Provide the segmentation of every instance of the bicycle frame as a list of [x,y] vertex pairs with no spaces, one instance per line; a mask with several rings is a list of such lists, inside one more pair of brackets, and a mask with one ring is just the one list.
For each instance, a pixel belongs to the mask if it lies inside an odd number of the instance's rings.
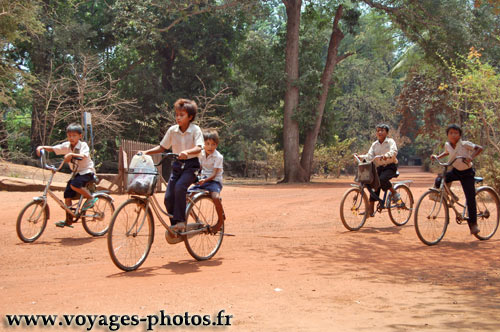
[[[51,175],[44,189],[42,196],[34,197],[34,200],[42,200],[44,203],[41,211],[46,209],[48,201],[47,197],[50,196],[63,210],[74,218],[78,219],[81,215],[81,209],[84,197],[81,194],[77,203],[67,206],[62,200],[58,198],[55,194],[50,188],[54,177],[57,172],[61,169],[64,164],[62,161],[59,167],[50,166],[46,164],[45,155],[45,151],[41,149],[41,160],[42,168],[46,169],[51,171]],[[76,167],[72,172],[72,176],[76,175],[77,169]],[[92,215],[86,215],[86,217],[95,217]],[[100,193],[105,194],[105,191]]]
[[[358,183],[354,184],[351,184],[351,186],[360,188],[360,189],[363,193],[365,189],[369,192],[369,197],[372,197],[377,199],[378,205],[374,212],[381,212],[385,209],[392,207],[390,200],[390,191],[388,190],[384,191],[384,194],[382,200],[381,198],[376,196],[373,189],[362,183]],[[393,187],[404,184],[409,184],[413,182],[414,181],[408,180],[404,180],[402,181],[394,182]]]
[[[444,205],[441,204],[442,200],[446,201],[448,207],[454,211],[456,218],[456,223],[460,224],[464,221],[468,221],[467,212],[467,204],[460,204],[458,197],[452,192],[450,187],[445,181],[445,177],[447,168],[455,162],[455,160],[462,157],[458,157],[447,163],[441,163],[438,161],[439,165],[444,167],[443,173],[441,175],[441,183],[439,189],[433,188],[429,188],[438,194],[440,198],[439,203],[439,208]],[[455,203],[463,209],[462,213],[459,212],[455,206]],[[433,215],[435,206],[431,212],[431,215]],[[439,214],[440,210],[436,213]]]

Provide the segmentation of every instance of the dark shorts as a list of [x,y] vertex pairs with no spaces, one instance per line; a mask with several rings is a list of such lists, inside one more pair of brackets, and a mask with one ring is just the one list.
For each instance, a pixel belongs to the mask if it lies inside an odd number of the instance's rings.
[[78,193],[74,191],[71,187],[71,185],[76,188],[80,188],[84,187],[87,183],[93,180],[94,174],[92,173],[88,173],[83,175],[77,174],[73,179],[69,180],[66,188],[64,192],[64,198],[76,198],[78,195]]
[[190,188],[191,189],[200,189],[207,190],[210,192],[215,192],[220,193],[222,189],[222,184],[217,181],[209,181],[201,185],[196,185]]

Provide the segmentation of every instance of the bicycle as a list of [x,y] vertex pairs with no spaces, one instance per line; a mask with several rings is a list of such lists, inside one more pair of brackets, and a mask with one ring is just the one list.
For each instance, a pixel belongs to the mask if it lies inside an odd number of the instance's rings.
[[[42,195],[34,198],[21,211],[17,219],[16,226],[16,231],[19,239],[27,243],[35,242],[43,233],[47,225],[47,221],[50,217],[50,210],[48,204],[48,196],[52,197],[59,205],[65,211],[76,221],[81,217],[83,227],[88,234],[94,236],[102,236],[107,232],[109,224],[106,220],[106,217],[111,216],[114,212],[113,198],[107,194],[107,191],[96,191],[97,178],[95,176],[93,181],[89,182],[86,187],[91,193],[93,198],[98,197],[98,199],[92,208],[86,210],[82,210],[84,197],[80,196],[79,200],[75,204],[68,206],[56,196],[50,188],[55,174],[63,167],[64,161],[57,168],[52,165],[47,165],[46,160],[46,150],[40,150],[40,159],[41,167],[51,171],[50,178],[46,184]],[[78,168],[75,167],[72,176],[76,174]]]
[[[416,206],[415,221],[415,227],[418,238],[426,245],[434,245],[440,242],[445,235],[449,222],[449,207],[455,212],[457,224],[461,224],[468,219],[467,207],[465,203],[461,204],[458,197],[452,192],[450,186],[445,183],[445,175],[448,167],[452,165],[457,159],[467,159],[464,157],[457,157],[447,163],[442,163],[438,161],[439,165],[443,167],[442,180],[439,188],[431,188],[421,196]],[[492,188],[488,186],[480,186],[476,191],[477,219],[480,233],[473,235],[480,240],[489,240],[495,233],[499,224],[499,205],[500,199],[498,193]],[[483,178],[478,177],[474,177],[476,184],[483,182]],[[455,204],[462,208],[462,212],[458,211]]]
[[[384,195],[382,199],[376,196],[374,190],[361,181],[351,185],[353,188],[348,189],[343,196],[340,205],[340,216],[343,224],[349,231],[357,231],[364,225],[368,216],[368,198],[365,189],[368,191],[369,195],[375,199],[378,203],[376,208],[373,213],[372,218],[377,212],[381,214],[384,210],[388,210],[389,217],[393,224],[397,226],[404,226],[409,220],[413,210],[414,199],[409,186],[413,181],[409,180],[396,182],[393,189],[400,194],[402,202],[398,204],[391,202],[391,191],[384,191]],[[395,178],[399,177],[399,172],[396,172]],[[360,159],[354,155],[358,162],[361,163]],[[381,158],[381,156],[377,156],[374,158]],[[375,176],[378,176],[375,170]]]
[[[133,195],[118,208],[112,218],[107,240],[109,254],[114,264],[123,271],[134,271],[143,264],[149,254],[154,238],[154,220],[152,210],[166,231],[165,235],[168,243],[173,244],[184,242],[187,250],[192,257],[199,261],[207,260],[213,257],[220,249],[224,235],[232,235],[224,233],[224,222],[225,218],[220,201],[215,203],[209,192],[204,190],[188,191],[187,198],[186,215],[187,223],[185,231],[181,232],[173,231],[161,216],[172,217],[160,205],[154,194],[159,173],[155,172],[141,173],[153,176],[152,190],[142,195]],[[155,167],[160,165],[169,158],[177,158],[178,154],[166,153]]]

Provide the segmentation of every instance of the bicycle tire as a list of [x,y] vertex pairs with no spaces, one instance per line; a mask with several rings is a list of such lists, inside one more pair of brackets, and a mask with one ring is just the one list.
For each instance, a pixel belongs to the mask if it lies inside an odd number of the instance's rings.
[[[439,202],[431,199],[431,194],[435,194],[442,195],[431,189],[422,195],[416,205],[414,218],[415,227],[418,238],[426,245],[434,245],[440,242],[445,235],[449,222],[449,209],[446,200],[443,198],[439,197]],[[436,214],[431,218],[432,213]]]
[[[343,196],[340,205],[340,214],[341,220],[344,226],[350,231],[356,231],[360,229],[365,223],[367,218],[368,206],[368,200],[365,193],[361,189],[357,187],[353,187],[346,191]],[[347,201],[352,199],[352,204]],[[348,209],[344,211],[346,207]],[[352,198],[349,196],[353,196]]]
[[89,235],[97,237],[106,234],[109,228],[111,217],[113,216],[115,209],[112,199],[106,195],[102,194],[98,194],[95,196],[99,198],[93,207],[85,211],[82,217],[82,225],[85,230]]
[[408,223],[412,215],[414,202],[413,196],[411,191],[408,186],[402,184],[394,186],[394,190],[399,193],[403,202],[403,206],[397,206],[391,202],[391,197],[388,198],[388,213],[391,220],[394,225],[398,226],[402,226]]
[[[41,236],[45,229],[47,224],[48,214],[48,205],[43,208],[44,202],[43,200],[33,200],[25,205],[19,214],[16,223],[16,232],[20,240],[26,243],[31,243],[37,240]],[[23,217],[28,213],[28,220],[25,221]],[[29,220],[33,217],[36,217],[36,220]],[[34,210],[29,209],[33,206]],[[33,231],[29,232],[30,228]]]
[[495,190],[490,187],[481,187],[476,190],[477,220],[478,226],[481,231],[477,234],[473,235],[480,240],[488,240],[494,235],[498,228],[499,224],[499,208],[500,204],[498,195]]
[[108,251],[113,262],[117,267],[124,271],[131,271],[135,270],[143,264],[149,254],[154,238],[154,220],[150,209],[144,216],[146,203],[138,198],[130,198],[117,208],[110,222],[107,239]]
[[[184,238],[184,242],[187,250],[192,257],[199,261],[207,260],[212,258],[217,253],[221,246],[224,235],[224,225],[223,223],[218,232],[214,234],[209,231],[208,229],[199,233],[192,235],[186,235]],[[206,226],[215,226],[218,221],[218,216],[215,204],[209,194],[196,197],[188,206],[186,213],[187,229],[194,228],[192,225],[196,224],[200,224],[199,228]]]

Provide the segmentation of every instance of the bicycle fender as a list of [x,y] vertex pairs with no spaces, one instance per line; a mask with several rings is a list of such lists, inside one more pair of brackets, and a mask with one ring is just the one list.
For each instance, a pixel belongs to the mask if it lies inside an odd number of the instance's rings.
[[[47,217],[47,221],[48,220],[50,219],[50,209],[48,204],[45,204],[45,209]],[[33,197],[33,201],[38,201],[42,202],[46,200],[41,196],[37,196],[39,197]]]
[[480,190],[486,189],[490,189],[496,196],[499,201],[500,201],[500,195],[496,192],[495,188],[494,190],[491,186],[483,185],[485,186],[481,186],[477,188],[476,189],[476,193]]
[[94,192],[93,196],[95,197],[102,196],[109,198],[113,203],[114,201],[114,199],[105,191],[98,191]]
[[399,181],[395,183],[395,187],[396,186],[404,184],[410,186],[411,184],[412,182],[413,184],[413,180],[402,180],[404,181]]

